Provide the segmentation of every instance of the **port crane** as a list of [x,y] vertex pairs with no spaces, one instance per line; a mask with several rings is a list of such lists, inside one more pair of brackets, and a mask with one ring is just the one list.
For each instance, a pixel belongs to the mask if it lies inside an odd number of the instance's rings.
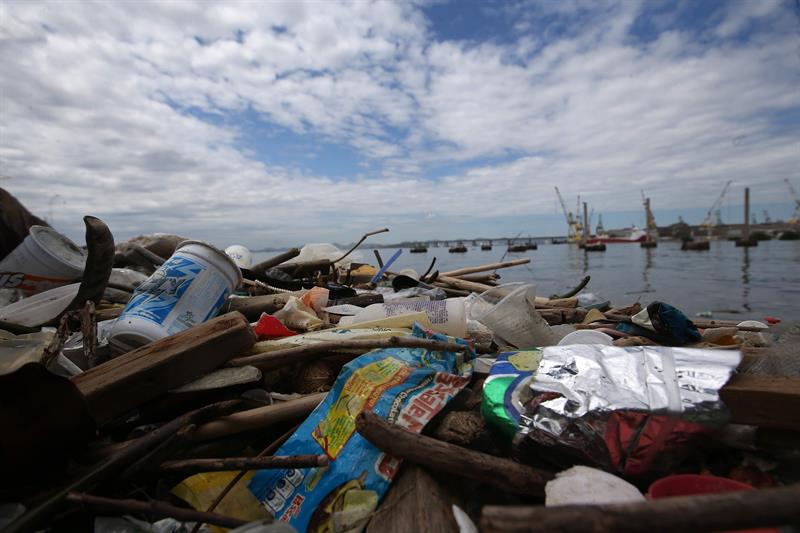
[[[654,243],[657,241],[658,231],[658,227],[650,207],[650,199],[646,197],[644,191],[641,189],[641,194],[646,216],[646,232],[647,234],[646,243]],[[655,247],[655,244],[651,245]]]
[[715,220],[715,215],[719,218],[718,210],[724,199],[726,193],[733,180],[728,180],[724,186],[720,195],[708,211],[701,225],[707,229],[709,239],[711,235],[711,228],[717,223]]
[[581,223],[573,215],[573,213],[568,211],[562,196],[557,186],[556,185],[555,189],[568,226],[568,242],[576,242],[580,240],[581,232]]
[[792,215],[788,221],[789,224],[795,225],[800,224],[800,199],[787,177],[784,180],[789,190],[792,197],[795,202],[795,208]]

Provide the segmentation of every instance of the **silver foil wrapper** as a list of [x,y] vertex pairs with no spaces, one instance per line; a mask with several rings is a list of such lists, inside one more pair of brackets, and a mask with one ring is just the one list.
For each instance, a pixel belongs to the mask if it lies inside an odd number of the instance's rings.
[[558,446],[576,456],[612,470],[640,475],[666,459],[656,457],[684,444],[705,428],[722,426],[728,419],[728,413],[718,394],[740,362],[741,354],[737,351],[682,348],[655,346],[621,347],[598,345],[567,345],[543,348],[543,357],[530,387],[530,394],[517,439],[526,439],[539,445]]

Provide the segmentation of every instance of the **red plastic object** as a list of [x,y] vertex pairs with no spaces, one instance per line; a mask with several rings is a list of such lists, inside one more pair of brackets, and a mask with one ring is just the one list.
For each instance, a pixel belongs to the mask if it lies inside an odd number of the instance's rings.
[[296,333],[286,328],[279,319],[266,313],[262,313],[254,329],[258,339],[263,340],[292,336],[296,335]]
[[773,325],[777,324],[781,322],[781,319],[771,316],[764,316],[763,318],[768,324]]
[[[647,499],[654,499],[678,496],[684,496],[754,490],[751,485],[726,478],[707,475],[684,474],[686,475],[675,475],[662,478],[652,483],[647,494]],[[736,533],[740,532],[755,533],[778,533],[780,528],[761,528],[730,531],[723,533]]]

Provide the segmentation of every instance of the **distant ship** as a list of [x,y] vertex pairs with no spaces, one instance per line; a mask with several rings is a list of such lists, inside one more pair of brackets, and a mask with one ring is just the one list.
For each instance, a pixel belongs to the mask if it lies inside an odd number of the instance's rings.
[[587,239],[587,244],[608,243],[639,243],[644,242],[647,238],[647,232],[635,226],[632,226],[625,235],[612,236],[605,233],[593,236]]

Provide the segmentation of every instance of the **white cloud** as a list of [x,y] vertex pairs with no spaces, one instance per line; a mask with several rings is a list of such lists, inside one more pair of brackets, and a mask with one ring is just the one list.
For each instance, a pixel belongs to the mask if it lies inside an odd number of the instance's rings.
[[[727,11],[703,42],[677,27],[644,45],[631,40],[627,33],[640,10],[639,4],[524,3],[517,6],[517,33],[488,43],[437,41],[419,5],[394,2],[185,3],[5,3],[0,6],[0,142],[0,173],[14,177],[3,184],[42,216],[55,204],[58,225],[79,234],[81,215],[91,212],[108,220],[119,237],[147,231],[173,231],[226,244],[236,240],[254,246],[312,240],[345,240],[375,226],[394,223],[414,237],[408,222],[436,213],[441,223],[415,230],[434,237],[444,227],[464,236],[485,216],[534,214],[552,205],[552,186],[558,184],[566,194],[584,193],[603,210],[632,209],[643,186],[660,207],[707,206],[727,178],[756,187],[762,201],[783,201],[782,178],[793,176],[800,161],[797,117],[800,95],[796,88],[796,36],[789,30],[737,39],[752,23],[779,18],[785,3]],[[253,114],[265,123],[285,127],[313,142],[349,146],[363,157],[367,174],[341,180],[304,170],[302,162],[269,167],[242,142],[251,133],[232,118]],[[559,4],[570,9],[560,15],[574,22],[557,31],[543,27]],[[422,179],[423,173],[444,164],[459,169],[440,179]]]

